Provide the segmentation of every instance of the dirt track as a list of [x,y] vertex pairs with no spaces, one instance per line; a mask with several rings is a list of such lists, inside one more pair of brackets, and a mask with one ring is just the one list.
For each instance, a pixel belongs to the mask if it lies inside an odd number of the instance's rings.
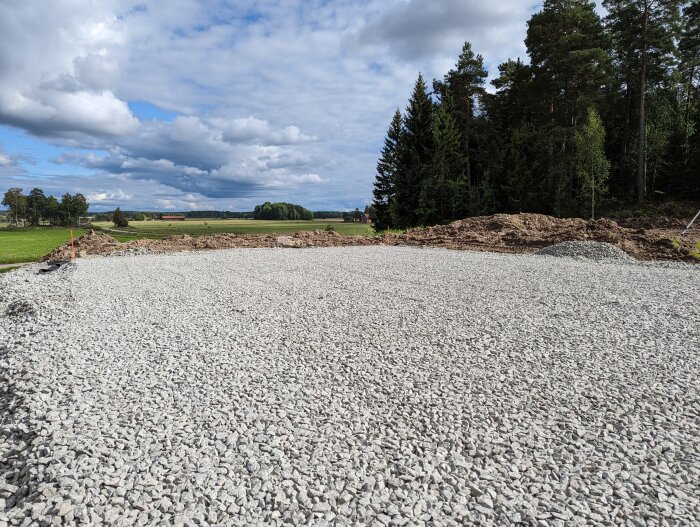
[[[269,247],[317,247],[385,245],[427,246],[463,250],[517,253],[532,253],[542,248],[562,241],[581,240],[599,241],[614,244],[635,258],[644,260],[699,261],[690,254],[700,241],[700,228],[696,227],[684,237],[679,236],[684,227],[683,221],[665,218],[624,220],[620,223],[607,219],[592,221],[580,219],[562,219],[536,214],[498,215],[461,220],[445,225],[413,230],[401,235],[373,236],[344,236],[335,232],[309,231],[284,236],[272,235],[246,235],[224,234],[194,237],[185,235],[173,236],[161,240],[143,239],[121,243],[106,234],[91,232],[77,239],[75,244],[77,256],[107,255],[120,251],[134,251],[173,252],[212,249]],[[70,244],[62,245],[45,257],[43,261],[70,258]]]

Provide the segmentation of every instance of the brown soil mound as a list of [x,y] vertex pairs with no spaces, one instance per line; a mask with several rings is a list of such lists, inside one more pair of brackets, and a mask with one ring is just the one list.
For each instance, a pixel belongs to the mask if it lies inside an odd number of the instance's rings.
[[681,229],[677,228],[678,222],[672,223],[673,227],[657,227],[652,229],[623,227],[611,219],[585,220],[577,218],[563,219],[537,214],[523,214],[513,215],[499,214],[493,216],[475,217],[457,221],[450,224],[421,229],[416,229],[395,238],[397,243],[412,245],[418,244],[456,249],[465,249],[500,252],[530,253],[550,245],[565,241],[594,241],[611,243],[638,259],[647,260],[694,260],[690,255],[694,245],[700,241],[700,232],[696,230],[680,240]]
[[[297,248],[371,245],[400,245],[441,247],[450,249],[521,253],[531,253],[548,246],[565,241],[594,241],[612,243],[635,258],[643,260],[673,260],[698,261],[690,255],[696,244],[700,243],[700,228],[696,228],[683,238],[680,237],[679,220],[658,220],[653,224],[644,220],[629,220],[625,227],[609,219],[590,221],[579,219],[561,219],[539,214],[527,214],[511,215],[499,215],[469,218],[444,225],[421,229],[414,229],[402,235],[370,236],[345,236],[332,231],[306,231],[288,235],[261,234],[257,235],[222,234],[194,237],[186,235],[173,236],[160,240],[144,239],[121,243],[107,235],[90,231],[75,241],[76,255],[80,257],[95,255],[108,255],[115,252],[139,248],[159,252],[171,252],[213,249],[271,247]],[[70,258],[71,248],[68,242],[45,257],[43,261]]]
[[[362,245],[381,245],[381,239],[374,237],[356,237],[344,236],[332,231],[313,231],[299,232],[291,235],[255,234],[240,235],[232,234],[220,234],[194,237],[187,235],[177,235],[158,240],[150,239],[142,239],[120,243],[108,235],[90,230],[87,234],[74,240],[76,256],[81,257],[97,255],[106,255],[132,249],[145,249],[157,252],[175,252],[197,250],[239,248],[251,248],[296,247],[300,248]],[[69,259],[71,255],[71,244],[67,243],[58,247],[48,255],[42,261]]]

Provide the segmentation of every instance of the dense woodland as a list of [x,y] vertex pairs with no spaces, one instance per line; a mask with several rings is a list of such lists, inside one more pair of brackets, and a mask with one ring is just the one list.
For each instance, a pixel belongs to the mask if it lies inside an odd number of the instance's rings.
[[494,93],[486,92],[487,73],[482,57],[466,42],[456,65],[442,78],[433,81],[431,90],[420,74],[404,114],[397,110],[392,120],[377,167],[373,204],[376,229],[436,224],[468,216],[497,212],[537,212],[561,216],[570,215],[591,216],[602,207],[617,207],[667,199],[691,199],[700,198],[700,0],[689,3],[676,0],[603,0],[608,14],[603,20],[595,11],[595,3],[585,0],[545,0],[542,9],[529,19],[526,41],[529,65],[519,59],[502,63],[492,83]]
[[264,204],[255,206],[253,218],[257,220],[278,220],[282,221],[289,220],[313,220],[314,217],[312,212],[299,205],[288,203],[275,203],[265,202]]
[[62,226],[72,226],[77,225],[79,218],[87,213],[89,205],[85,197],[81,193],[73,194],[65,193],[60,200],[53,196],[46,196],[41,188],[33,188],[28,195],[24,195],[22,188],[12,188],[5,192],[1,203],[8,208],[7,218],[10,224],[15,226],[26,225],[37,226],[41,225]]

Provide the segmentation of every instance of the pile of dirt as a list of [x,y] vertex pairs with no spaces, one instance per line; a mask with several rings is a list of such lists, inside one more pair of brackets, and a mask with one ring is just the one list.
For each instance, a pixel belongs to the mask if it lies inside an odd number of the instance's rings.
[[[272,234],[252,234],[240,235],[227,233],[203,236],[178,235],[160,239],[141,239],[120,243],[108,235],[91,230],[83,236],[75,240],[75,248],[76,256],[81,257],[118,254],[119,255],[146,251],[154,253],[236,248],[260,248],[293,247],[301,248],[366,245],[378,245],[383,242],[378,237],[362,236],[353,237],[341,235],[336,232],[319,230],[299,232],[287,236]],[[43,262],[71,258],[71,244],[69,242],[60,246],[43,258]]]
[[640,260],[696,260],[690,255],[694,247],[700,240],[700,233],[697,229],[681,239],[678,224],[683,222],[667,221],[664,226],[651,228],[625,227],[610,219],[588,220],[577,218],[564,219],[538,214],[525,213],[516,215],[501,214],[464,219],[449,224],[422,229],[414,229],[403,235],[392,237],[392,241],[396,244],[433,246],[449,248],[499,252],[531,253],[551,245],[566,241],[595,241],[613,244],[628,254]]
[[[519,253],[533,253],[551,245],[567,241],[593,241],[613,244],[626,253],[640,260],[674,260],[697,261],[690,253],[700,241],[700,229],[696,229],[684,237],[680,238],[680,220],[657,221],[654,225],[642,220],[623,226],[607,218],[593,221],[580,219],[563,219],[537,214],[523,214],[513,215],[499,214],[461,220],[445,225],[412,230],[400,235],[368,236],[346,236],[333,231],[318,230],[300,232],[288,235],[262,234],[221,234],[194,237],[186,235],[172,236],[161,240],[143,239],[120,243],[107,235],[90,231],[75,241],[76,255],[80,257],[96,255],[124,254],[124,251],[145,250],[155,252],[173,252],[211,249],[281,247],[297,248],[372,245],[401,245],[441,247],[451,249]],[[46,256],[44,260],[70,259],[71,246],[67,243]]]

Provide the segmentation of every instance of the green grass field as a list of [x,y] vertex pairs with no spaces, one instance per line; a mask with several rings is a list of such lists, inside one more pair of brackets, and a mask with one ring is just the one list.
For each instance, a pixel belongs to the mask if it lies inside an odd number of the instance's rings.
[[[122,242],[135,239],[146,238],[158,239],[173,235],[184,234],[195,236],[223,233],[248,234],[291,234],[296,232],[316,229],[323,230],[330,223],[338,233],[349,235],[373,235],[373,230],[369,225],[357,223],[344,223],[336,220],[324,221],[274,221],[252,220],[217,220],[189,220],[182,222],[152,221],[130,222],[129,228],[116,230],[111,222],[96,222],[95,226],[104,229],[107,234]],[[38,261],[56,247],[70,239],[70,228],[56,228],[40,227],[38,228],[10,229],[0,228],[0,264],[7,264]],[[86,232],[82,229],[75,229],[74,234],[77,238]]]
[[[58,228],[40,227],[12,230],[0,229],[0,264],[7,264],[38,261],[56,247],[70,239],[70,228]],[[76,237],[86,233],[81,229],[77,229],[73,232]]]
[[355,223],[345,223],[335,220],[293,221],[243,220],[197,220],[182,221],[130,221],[128,229],[116,229],[111,222],[95,222],[95,226],[106,230],[108,234],[120,241],[125,241],[142,238],[151,238],[156,239],[174,235],[185,234],[195,236],[224,233],[245,234],[290,234],[298,232],[318,229],[323,231],[329,223],[338,233],[346,235],[372,235],[373,231],[370,225]]

